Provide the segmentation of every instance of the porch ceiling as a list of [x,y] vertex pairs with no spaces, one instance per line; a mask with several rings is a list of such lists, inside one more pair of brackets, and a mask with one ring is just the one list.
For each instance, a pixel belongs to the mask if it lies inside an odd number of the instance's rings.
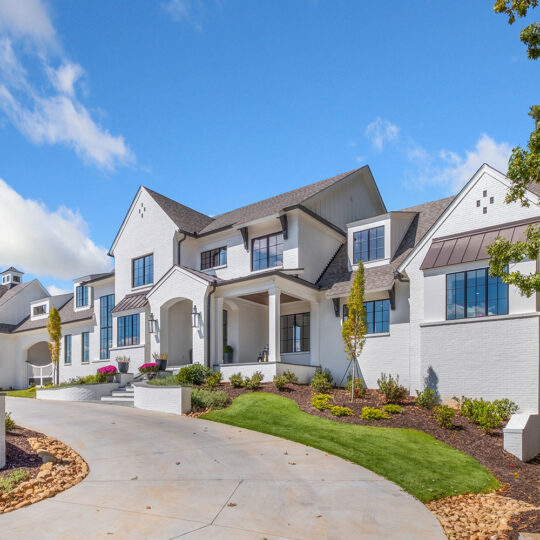
[[[260,304],[264,305],[268,305],[269,301],[268,292],[264,291],[245,295],[238,297],[240,298]],[[293,302],[300,301],[300,299],[287,294],[282,292],[280,296],[280,303],[288,303]]]

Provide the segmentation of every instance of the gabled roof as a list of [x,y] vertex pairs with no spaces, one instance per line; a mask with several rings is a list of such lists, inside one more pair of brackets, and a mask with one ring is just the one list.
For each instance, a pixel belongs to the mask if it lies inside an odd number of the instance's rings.
[[[34,279],[35,280],[25,283],[13,285],[7,289],[4,293],[0,293],[0,306],[8,302],[12,298],[32,284],[38,283],[42,287],[38,280]],[[48,297],[49,293],[47,291],[44,297]]]
[[23,273],[12,266],[12,267],[11,267],[0,273],[0,274],[4,274],[10,272]]
[[[406,233],[389,264],[365,268],[365,288],[367,292],[391,287],[394,280],[394,274],[401,263],[420,241],[452,201],[454,197],[446,198],[403,209],[402,212],[412,212],[416,213]],[[320,278],[317,283],[322,289],[328,289],[327,296],[332,297],[349,295],[352,282],[353,272],[349,271],[348,264],[347,242],[340,247],[340,248]]]

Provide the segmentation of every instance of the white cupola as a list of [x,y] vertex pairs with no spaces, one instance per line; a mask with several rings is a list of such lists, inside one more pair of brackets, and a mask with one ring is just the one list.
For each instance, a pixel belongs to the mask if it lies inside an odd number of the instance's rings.
[[11,267],[1,273],[0,274],[0,278],[1,276],[0,283],[2,285],[19,285],[22,281],[23,272],[20,271],[13,267]]

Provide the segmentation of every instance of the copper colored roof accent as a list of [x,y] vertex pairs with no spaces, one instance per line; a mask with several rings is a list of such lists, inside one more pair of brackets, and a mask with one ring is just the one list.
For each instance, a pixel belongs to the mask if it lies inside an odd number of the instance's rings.
[[457,264],[489,259],[487,249],[499,236],[513,242],[525,240],[529,225],[540,222],[540,216],[480,229],[433,239],[432,243],[420,267],[423,270]]
[[146,298],[147,291],[140,293],[134,293],[126,295],[111,311],[113,313],[117,313],[140,308],[146,306],[148,302]]

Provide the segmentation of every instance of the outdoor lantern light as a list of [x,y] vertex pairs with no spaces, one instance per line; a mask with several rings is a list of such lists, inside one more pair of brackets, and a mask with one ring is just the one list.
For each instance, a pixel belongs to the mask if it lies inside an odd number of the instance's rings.
[[192,318],[192,328],[197,328],[198,326],[198,320],[200,313],[201,312],[198,312],[196,305],[193,305]]
[[150,334],[152,334],[156,333],[156,325],[157,321],[154,318],[153,314],[151,313],[149,318],[148,321],[148,330]]

